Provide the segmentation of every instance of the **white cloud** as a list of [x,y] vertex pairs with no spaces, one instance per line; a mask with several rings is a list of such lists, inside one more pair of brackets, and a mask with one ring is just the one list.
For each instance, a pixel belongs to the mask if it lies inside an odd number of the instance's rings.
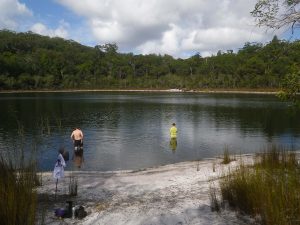
[[36,23],[32,26],[30,30],[33,32],[37,33],[41,35],[44,35],[52,37],[57,37],[68,38],[68,33],[67,29],[69,26],[69,24],[62,20],[61,22],[60,20],[60,25],[55,29],[51,29],[47,28],[44,24],[40,23]]
[[0,0],[0,29],[18,29],[20,21],[24,18],[32,16],[32,12],[27,8],[25,4],[21,3],[17,0]]
[[[153,53],[169,54],[174,56],[181,57],[198,52],[203,56],[209,55],[215,53],[220,50],[236,49],[242,47],[245,42],[264,42],[270,39],[275,33],[270,34],[259,28],[254,25],[254,20],[249,13],[254,7],[255,1],[243,0],[142,0],[87,0],[83,1],[63,0],[56,0],[56,2],[62,5],[80,17],[84,18],[89,29],[94,39],[96,44],[102,44],[110,42],[117,42],[121,51],[126,49],[133,52],[146,54]],[[38,23],[33,26],[34,31],[44,35],[67,37],[66,27],[62,26],[54,30],[46,28],[45,25]],[[85,27],[81,29],[88,30]]]

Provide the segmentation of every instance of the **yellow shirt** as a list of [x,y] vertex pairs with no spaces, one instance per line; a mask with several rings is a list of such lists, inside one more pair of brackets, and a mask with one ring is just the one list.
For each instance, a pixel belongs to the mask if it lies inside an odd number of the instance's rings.
[[171,138],[176,138],[177,136],[177,128],[174,126],[173,125],[170,129],[170,134]]

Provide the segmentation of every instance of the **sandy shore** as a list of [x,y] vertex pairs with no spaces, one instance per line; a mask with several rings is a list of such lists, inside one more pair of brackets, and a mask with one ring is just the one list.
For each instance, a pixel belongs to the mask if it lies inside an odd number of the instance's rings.
[[[50,173],[43,173],[43,185],[37,189],[40,196],[40,211],[45,213],[46,224],[79,224],[86,225],[90,224],[113,225],[150,225],[201,224],[205,225],[246,224],[251,224],[250,218],[242,217],[226,208],[220,213],[212,211],[210,206],[209,187],[218,185],[218,177],[229,169],[234,167],[239,164],[239,160],[232,162],[228,165],[222,165],[220,159],[209,159],[209,160],[190,162],[185,162],[137,171],[97,172],[72,171],[67,171],[64,178],[58,182],[58,191],[56,200],[54,199],[55,189],[55,181]],[[72,200],[74,204],[84,205],[88,213],[87,217],[81,220],[75,219],[68,219],[60,220],[54,216],[54,209],[65,206],[65,200]],[[68,197],[68,189],[70,176],[78,178],[78,197]],[[251,162],[252,156],[243,156],[243,161]]]

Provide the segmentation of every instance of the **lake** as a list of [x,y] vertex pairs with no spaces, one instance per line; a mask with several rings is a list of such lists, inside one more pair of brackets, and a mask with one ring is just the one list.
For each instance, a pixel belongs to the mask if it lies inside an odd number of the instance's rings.
[[[188,93],[142,92],[56,92],[54,93],[0,93],[0,100],[0,152],[11,153],[23,148],[26,153],[36,152],[40,170],[52,170],[56,159],[59,147],[63,146],[69,150],[71,157],[73,149],[70,137],[73,127],[80,127],[84,134],[84,160],[81,169],[103,171],[137,169],[191,160],[198,160],[221,155],[226,147],[230,152],[240,154],[257,152],[271,144],[275,144],[288,147],[295,150],[300,150],[300,112],[291,109],[287,102],[282,102],[272,95],[248,94],[220,94]],[[178,129],[177,143],[173,141],[170,144],[169,129],[174,121]],[[73,163],[69,160],[67,170],[73,169]]]

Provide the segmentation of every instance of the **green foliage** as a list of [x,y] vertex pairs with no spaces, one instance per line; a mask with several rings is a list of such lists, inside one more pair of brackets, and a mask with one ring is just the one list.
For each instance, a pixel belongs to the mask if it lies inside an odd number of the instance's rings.
[[282,83],[283,91],[279,92],[278,95],[280,99],[287,101],[291,101],[296,105],[300,104],[299,103],[299,98],[298,94],[300,91],[300,72],[298,67],[293,67],[291,73],[286,75],[284,78]]
[[300,200],[299,196],[300,190],[300,174],[295,153],[273,146],[269,149],[259,154],[255,163],[253,166],[246,166],[242,164],[238,167],[236,171],[231,171],[221,182],[221,193],[223,200],[228,202],[230,206],[259,219],[261,224],[270,225],[276,224],[279,225],[287,225],[298,224],[300,217]]
[[219,51],[217,55],[204,58],[198,53],[187,59],[175,59],[169,55],[158,55],[154,54],[144,55],[138,55],[118,53],[118,46],[114,43],[94,46],[94,48],[81,45],[71,40],[65,40],[61,38],[52,38],[28,32],[24,33],[17,33],[2,29],[0,33],[0,90],[19,89],[104,89],[108,88],[119,89],[145,88],[158,89],[172,88],[189,89],[218,88],[280,88],[288,74],[292,74],[293,66],[300,67],[300,41],[288,42],[281,41],[275,36],[271,42],[264,45],[257,43],[247,43],[235,54],[231,49],[226,52]]

